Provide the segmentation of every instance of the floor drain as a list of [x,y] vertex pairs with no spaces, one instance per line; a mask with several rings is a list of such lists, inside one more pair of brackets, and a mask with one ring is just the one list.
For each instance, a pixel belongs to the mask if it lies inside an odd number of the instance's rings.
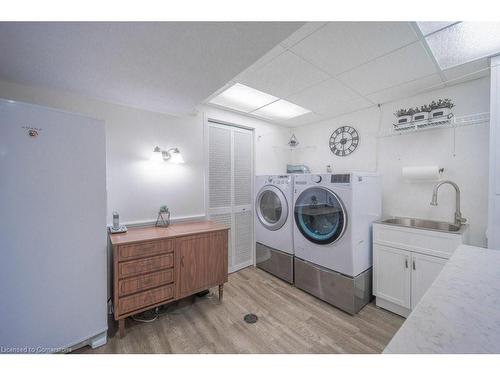
[[244,317],[244,321],[247,323],[252,324],[257,322],[258,320],[258,319],[257,315],[253,314],[246,314]]

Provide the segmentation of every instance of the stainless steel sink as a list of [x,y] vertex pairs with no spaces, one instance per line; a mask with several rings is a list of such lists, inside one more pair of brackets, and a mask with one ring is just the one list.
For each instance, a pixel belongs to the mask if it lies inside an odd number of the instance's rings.
[[412,228],[431,230],[446,232],[457,232],[461,231],[464,225],[457,225],[452,223],[421,219],[413,218],[396,217],[379,221],[381,223]]

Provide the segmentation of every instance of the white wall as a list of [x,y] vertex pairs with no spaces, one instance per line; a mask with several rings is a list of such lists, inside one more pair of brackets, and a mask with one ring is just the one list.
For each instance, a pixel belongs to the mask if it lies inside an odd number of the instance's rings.
[[[125,223],[155,220],[159,205],[166,204],[170,207],[173,218],[191,217],[205,214],[204,189],[204,169],[205,161],[203,135],[204,111],[209,117],[255,129],[256,136],[261,135],[260,140],[256,140],[256,173],[284,173],[288,155],[281,149],[274,148],[273,145],[287,142],[289,133],[288,129],[257,120],[220,110],[202,107],[197,115],[180,118],[109,103],[70,93],[0,81],[0,97],[52,107],[86,115],[104,120],[106,124],[108,210],[108,223],[111,223],[111,211],[116,210],[120,213],[121,221]],[[175,165],[166,163],[156,164],[150,161],[152,150],[156,144],[162,148],[179,147],[185,160],[185,164]]]
[[491,58],[491,96],[490,100],[491,112],[490,143],[490,151],[489,190],[489,203],[488,238],[488,247],[496,249],[500,249],[500,234],[498,230],[500,227],[500,55]]
[[[470,222],[470,242],[475,245],[485,246],[486,242],[488,175],[488,124],[466,126],[453,129],[435,130],[385,138],[376,138],[379,131],[379,115],[381,130],[391,127],[395,119],[393,112],[400,108],[421,105],[440,98],[451,98],[455,103],[454,114],[458,116],[489,111],[489,76],[481,79],[423,94],[383,105],[379,108],[372,108],[318,123],[293,129],[302,147],[314,147],[301,149],[293,152],[293,162],[308,164],[314,172],[325,172],[325,164],[332,164],[334,170],[354,170],[379,171],[383,180],[383,215],[388,216],[394,215],[428,218],[439,220],[452,221],[455,203],[453,190],[448,186],[443,186],[440,190],[437,208],[429,205],[434,183],[407,183],[401,177],[401,167],[437,164],[445,169],[444,178],[454,181],[459,185],[462,195],[462,214]],[[359,130],[361,140],[358,149],[351,155],[343,158],[334,156],[329,150],[328,141],[331,134],[336,128],[343,125],[350,125]]]
[[[292,130],[298,139],[300,145],[291,152],[291,159],[294,164],[305,164],[310,167],[312,173],[326,173],[326,166],[331,165],[334,171],[346,171],[350,170],[369,171],[376,171],[376,144],[379,122],[379,111],[376,107],[364,110],[332,119],[309,125],[305,125]],[[358,132],[360,136],[360,143],[357,149],[350,156],[344,157],[337,157],[330,151],[329,144],[330,137],[334,130],[341,126],[352,125]]]
[[[486,245],[488,166],[488,125],[482,125],[442,130],[378,139],[380,115],[382,128],[392,126],[394,111],[400,107],[421,105],[437,98],[450,97],[456,103],[455,114],[460,115],[489,111],[489,77],[383,105],[380,110],[376,108],[361,111],[334,119],[293,129],[300,142],[299,150],[290,151],[286,149],[291,130],[258,120],[214,108],[202,107],[197,115],[180,118],[108,103],[74,94],[4,82],[0,82],[0,97],[44,105],[96,117],[106,121],[108,190],[108,223],[113,210],[119,210],[123,222],[151,221],[155,219],[157,210],[161,204],[170,205],[174,219],[205,214],[203,121],[207,117],[255,129],[256,174],[283,174],[287,162],[304,163],[310,166],[313,172],[325,172],[325,164],[332,164],[335,170],[378,170],[383,176],[383,201],[384,215],[393,215],[427,217],[442,220],[453,220],[454,197],[450,187],[443,187],[439,195],[439,207],[429,206],[433,183],[411,184],[404,182],[400,176],[402,166],[436,164],[445,168],[445,177],[458,183],[462,191],[462,213],[471,223],[471,244]],[[361,139],[360,146],[352,155],[344,158],[335,157],[328,148],[328,140],[334,129],[342,125],[351,125],[358,129]],[[181,149],[186,162],[182,165],[152,164],[149,159],[155,144],[165,148],[175,146]]]

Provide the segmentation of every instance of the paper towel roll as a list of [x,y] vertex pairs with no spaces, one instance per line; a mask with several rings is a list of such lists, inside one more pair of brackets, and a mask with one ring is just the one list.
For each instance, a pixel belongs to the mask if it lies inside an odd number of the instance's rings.
[[406,180],[411,181],[436,181],[440,179],[441,175],[439,166],[434,165],[432,166],[404,167],[402,169],[402,175]]

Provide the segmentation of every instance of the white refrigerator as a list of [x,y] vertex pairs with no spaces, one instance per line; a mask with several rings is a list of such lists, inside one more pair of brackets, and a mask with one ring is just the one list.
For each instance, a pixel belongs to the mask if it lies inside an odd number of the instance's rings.
[[95,347],[106,343],[107,319],[107,268],[105,127],[103,121],[43,107],[0,99],[0,353],[45,353],[61,351],[84,344],[90,344]]

